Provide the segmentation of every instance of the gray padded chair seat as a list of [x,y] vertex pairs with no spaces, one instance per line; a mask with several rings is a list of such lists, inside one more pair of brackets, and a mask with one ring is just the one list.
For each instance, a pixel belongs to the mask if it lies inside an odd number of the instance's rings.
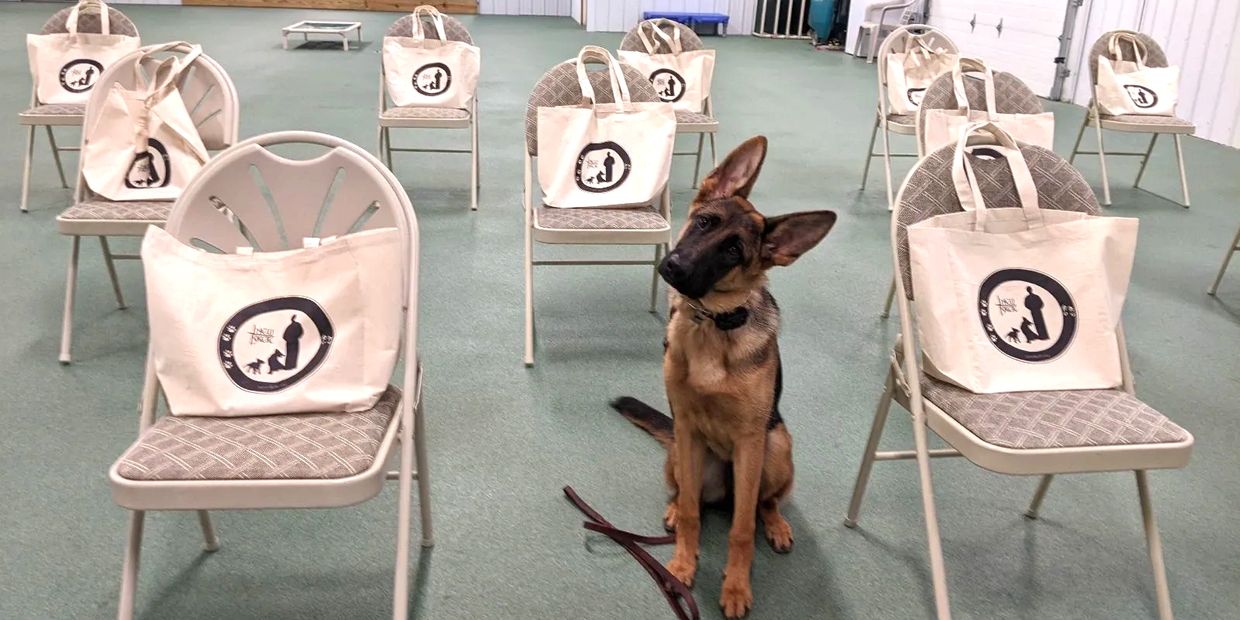
[[390,108],[383,111],[380,117],[386,119],[424,119],[447,120],[467,120],[470,114],[466,109],[405,106]]
[[718,126],[718,120],[706,114],[686,111],[676,111],[675,114],[679,131],[683,131],[690,126]]
[[1015,449],[1061,448],[1182,442],[1189,439],[1189,434],[1159,412],[1122,390],[1041,391],[992,394],[976,394],[951,384],[923,375],[922,386],[925,397],[975,435],[990,444]]
[[117,471],[122,478],[141,481],[308,479],[336,479],[355,475],[371,467],[383,437],[396,412],[402,394],[398,388],[390,386],[371,410],[354,413],[290,414],[243,417],[192,417],[162,416],[119,459]]
[[84,116],[85,112],[85,104],[40,104],[21,113],[24,116],[28,115],[33,116]]
[[914,114],[909,114],[889,113],[887,116],[887,121],[894,124],[906,126],[911,128],[915,125],[916,115]]
[[143,235],[150,224],[161,225],[167,220],[173,201],[112,201],[100,199],[77,203],[65,210],[57,217],[58,229],[62,234],[79,235]]
[[535,228],[547,230],[667,230],[671,227],[654,206],[628,208],[557,208],[540,205],[535,209]]
[[1192,134],[1195,130],[1195,125],[1190,121],[1172,116],[1126,114],[1122,115],[1110,115],[1102,114],[1101,118],[1104,128],[1112,130],[1123,131],[1127,130],[1141,132],[1157,131],[1163,133],[1173,133]]

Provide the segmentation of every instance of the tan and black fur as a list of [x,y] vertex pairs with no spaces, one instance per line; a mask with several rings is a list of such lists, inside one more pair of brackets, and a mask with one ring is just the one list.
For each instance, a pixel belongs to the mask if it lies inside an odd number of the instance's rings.
[[759,135],[740,145],[704,180],[673,251],[660,263],[659,272],[672,288],[664,354],[664,378],[672,419],[632,398],[618,398],[612,406],[669,447],[664,476],[672,492],[664,523],[676,531],[676,549],[667,569],[688,585],[692,584],[698,561],[701,503],[732,497],[735,505],[721,603],[726,616],[735,619],[746,614],[754,602],[749,581],[757,519],[761,520],[768,541],[777,552],[789,552],[793,543],[791,527],[779,512],[779,503],[791,491],[793,476],[790,435],[777,409],[783,376],[778,344],[779,310],[767,287],[766,271],[775,266],[787,266],[817,244],[832,227],[837,217],[830,211],[806,212],[768,218],[759,213],[748,199],[765,157],[767,140]]

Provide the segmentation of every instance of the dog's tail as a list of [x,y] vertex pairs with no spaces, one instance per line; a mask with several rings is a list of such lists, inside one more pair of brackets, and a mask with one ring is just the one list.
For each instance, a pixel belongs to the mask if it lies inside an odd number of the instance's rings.
[[646,431],[662,445],[670,448],[673,440],[673,421],[670,417],[634,398],[625,396],[615,399],[609,404],[619,413],[636,426]]

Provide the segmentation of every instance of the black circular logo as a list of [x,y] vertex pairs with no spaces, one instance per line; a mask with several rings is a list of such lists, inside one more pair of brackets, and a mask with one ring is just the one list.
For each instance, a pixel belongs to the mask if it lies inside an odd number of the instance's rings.
[[153,138],[148,138],[147,148],[144,152],[135,154],[125,179],[125,186],[132,189],[162,188],[168,186],[170,182],[170,167],[168,151],[161,142]]
[[653,72],[649,77],[660,100],[664,102],[675,102],[680,100],[683,96],[685,92],[685,80],[681,75],[671,69],[666,68],[662,68]]
[[1152,90],[1144,86],[1138,85],[1125,85],[1124,88],[1135,105],[1139,108],[1146,109],[1154,107],[1158,101],[1157,94]]
[[314,372],[323,361],[332,345],[334,334],[332,323],[322,308],[313,300],[302,297],[283,297],[267,300],[248,306],[235,314],[224,325],[218,339],[218,356],[223,369],[236,386],[246,391],[265,393],[276,392],[296,384]]
[[581,189],[590,192],[599,193],[609,191],[621,185],[629,176],[631,168],[631,161],[628,153],[613,141],[588,144],[578,156],[575,169],[575,178],[577,186]]
[[63,88],[74,93],[81,93],[91,89],[103,71],[101,63],[91,59],[76,59],[65,64],[60,71],[59,80]]
[[1005,355],[1024,362],[1045,362],[1056,358],[1066,350],[1074,337],[1077,324],[1077,314],[1073,300],[1066,289],[1057,281],[1044,273],[1023,269],[1005,269],[993,273],[984,280],[979,290],[978,310],[982,325],[990,342]]
[[440,95],[447,91],[451,84],[451,73],[449,68],[446,64],[437,62],[424,65],[413,72],[412,84],[416,91],[426,96],[435,96]]
[[912,88],[907,91],[906,95],[909,102],[915,106],[920,106],[924,96],[926,88]]

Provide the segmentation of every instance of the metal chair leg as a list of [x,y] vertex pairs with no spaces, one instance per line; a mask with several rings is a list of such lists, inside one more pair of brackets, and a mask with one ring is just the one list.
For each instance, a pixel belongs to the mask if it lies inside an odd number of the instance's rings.
[[203,550],[207,552],[216,552],[220,547],[219,540],[216,534],[208,511],[204,510],[197,511],[204,540]]
[[870,141],[867,150],[862,181],[859,189],[863,191],[866,187],[868,175],[873,157],[874,157],[873,150],[877,136],[878,128],[881,121],[876,113]]
[[659,279],[658,267],[665,250],[665,244],[659,244],[655,246],[655,255],[653,263],[650,297],[650,312],[654,314],[657,310],[658,289]]
[[1024,514],[1028,519],[1037,519],[1040,507],[1043,501],[1053,479],[1053,474],[1047,474],[1042,477],[1031,502]]
[[875,458],[876,453],[890,408],[895,388],[894,375],[893,371],[889,369],[884,389],[877,408],[865,449],[844,523],[846,527],[855,528],[857,524],[861,505]]
[[71,347],[74,299],[81,240],[80,236],[72,236],[71,253],[67,271],[66,288],[62,328],[61,348],[59,357],[59,361],[63,364],[68,364],[72,361],[70,351]]
[[718,167],[716,148],[715,133],[708,133],[708,138],[711,154],[712,170]]
[[1183,198],[1182,206],[1185,208],[1190,208],[1190,199],[1182,148],[1182,134],[1173,134],[1182,188]]
[[697,188],[700,174],[700,166],[703,147],[705,137],[705,133],[699,133],[699,138],[695,156],[694,172],[692,188]]
[[1160,134],[1153,133],[1149,144],[1145,153],[1142,157],[1141,164],[1133,185],[1134,188],[1138,188],[1151,155],[1156,142]]
[[55,141],[53,128],[49,125],[45,127],[48,136],[49,142],[56,167],[62,184],[62,188],[68,189],[69,187],[62,162],[60,156],[60,150]]
[[889,318],[893,304],[896,292],[896,285],[895,276],[893,276],[886,299],[883,311],[880,317],[884,319]]
[[110,277],[115,296],[118,304],[118,308],[123,309],[126,307],[116,270],[113,255],[110,251],[109,245],[105,236],[98,236],[105,261],[105,264]]
[[[398,516],[396,544],[396,555],[394,575],[393,620],[406,620],[408,616],[408,608],[409,598],[408,585],[410,534],[409,529],[411,508],[413,455],[412,429],[407,420],[402,420],[399,431],[400,459],[398,478]],[[410,403],[401,403],[402,417],[406,407],[411,407]]]
[[923,413],[913,415],[914,437],[925,521],[927,540],[936,610],[937,620],[950,620],[951,616],[945,569],[933,492],[926,432],[926,422]]
[[27,136],[25,158],[24,157],[21,195],[20,202],[20,209],[23,213],[28,211],[28,199],[33,153],[35,126],[31,125],[28,129]]
[[122,569],[122,581],[119,599],[117,616],[118,620],[132,620],[133,616],[139,564],[141,543],[143,535],[145,511],[133,511],[130,516],[127,546]]
[[380,161],[383,161],[385,157],[385,146],[384,148],[385,134],[384,127],[380,124],[377,129],[377,149],[375,155]]
[[386,163],[390,171],[393,167],[393,163],[390,127],[384,127],[383,130],[385,136],[384,143],[384,152]]
[[1147,471],[1136,469],[1135,473],[1142,516],[1147,544],[1154,577],[1156,598],[1160,620],[1173,620],[1173,616],[1160,538],[1155,517],[1152,508],[1147,478]]
[[1095,122],[1098,145],[1098,153],[1100,164],[1103,189],[1103,197],[1102,206],[1109,206],[1112,204],[1110,195],[1108,174],[1106,165],[1103,132],[1100,119],[1095,118]]
[[889,131],[884,121],[882,129],[883,144],[883,155],[886,186],[886,190],[888,202],[888,211],[894,210],[894,193],[891,166],[889,139]]
[[416,479],[418,484],[421,534],[421,546],[425,548],[434,546],[428,459],[428,452],[426,446],[426,435],[424,419],[425,413],[423,402],[419,401],[417,407],[414,411],[414,444],[417,473]]
[[1209,295],[1216,295],[1219,286],[1229,265],[1231,259],[1236,252],[1240,250],[1240,229],[1238,229],[1236,234],[1224,256],[1222,264],[1212,285],[1207,291]]
[[1081,142],[1090,117],[1091,112],[1087,109],[1085,118],[1083,120],[1079,130],[1071,153],[1069,159],[1069,163],[1073,163],[1076,155],[1078,153]]
[[525,322],[525,333],[524,362],[527,367],[532,367],[534,363],[534,339],[533,335],[534,325],[534,310],[532,296],[533,281],[532,248],[532,232],[528,221],[525,230],[524,284]]
[[479,131],[479,123],[477,111],[477,100],[475,99],[473,103],[474,110],[473,117],[471,124],[471,183],[471,210],[477,211],[478,206],[478,194],[480,190]]

